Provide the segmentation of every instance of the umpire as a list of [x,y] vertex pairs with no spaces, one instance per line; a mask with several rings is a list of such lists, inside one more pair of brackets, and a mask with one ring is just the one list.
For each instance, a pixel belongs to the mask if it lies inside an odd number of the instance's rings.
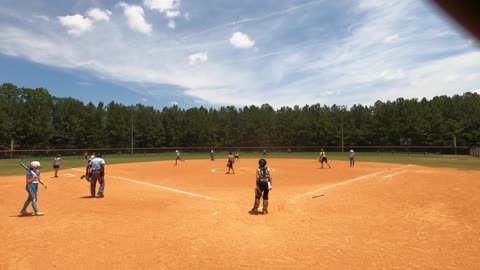
[[100,186],[97,195],[99,197],[104,197],[105,182],[104,178],[105,172],[105,162],[103,158],[102,159],[102,154],[98,153],[95,158],[90,161],[89,164],[91,171],[90,185],[91,197],[95,197],[96,187],[97,180],[99,182]]
[[262,195],[263,193],[263,215],[268,214],[269,192],[272,188],[272,178],[271,174],[270,169],[266,166],[267,162],[265,159],[259,159],[259,166],[256,173],[256,181],[255,196],[255,200],[253,208],[248,212],[251,214],[258,214],[258,209]]

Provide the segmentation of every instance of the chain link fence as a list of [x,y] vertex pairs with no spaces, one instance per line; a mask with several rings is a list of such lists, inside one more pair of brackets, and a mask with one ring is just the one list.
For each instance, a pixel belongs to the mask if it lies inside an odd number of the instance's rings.
[[438,146],[347,146],[343,147],[339,146],[323,146],[293,146],[271,147],[266,146],[262,147],[246,147],[242,146],[220,147],[173,147],[151,148],[109,148],[87,149],[37,149],[15,150],[0,150],[0,159],[35,157],[55,156],[60,153],[62,156],[83,157],[96,153],[101,153],[105,155],[142,155],[168,153],[173,153],[178,150],[184,153],[210,153],[211,149],[216,153],[226,152],[255,153],[262,153],[266,151],[270,153],[319,152],[322,148],[328,152],[347,152],[351,149],[357,152],[363,152],[396,155],[470,155],[480,157],[480,147],[460,147]]

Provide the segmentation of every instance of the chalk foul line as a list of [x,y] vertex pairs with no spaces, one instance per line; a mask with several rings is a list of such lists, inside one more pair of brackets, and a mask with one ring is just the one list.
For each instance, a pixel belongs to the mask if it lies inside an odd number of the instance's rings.
[[[362,176],[351,179],[341,182],[314,190],[315,191],[308,192],[297,196],[291,199],[288,200],[293,201],[303,197],[317,193],[324,190],[338,186],[344,185],[352,182],[361,180],[372,177],[377,175],[382,174],[391,170],[395,170],[400,168],[393,168],[395,169],[391,169],[378,172]],[[395,173],[391,175],[398,174],[399,173]]]
[[[110,177],[122,180],[131,182],[148,186],[173,192],[202,198],[207,199],[213,199],[209,196],[206,196],[181,190],[167,187],[153,184],[151,183],[126,178],[122,177],[109,175],[108,177]],[[84,171],[79,169],[73,168],[70,168],[73,170],[80,171]]]
[[398,172],[384,176],[383,175],[384,180],[386,178],[390,178],[396,175],[406,172],[406,170],[405,170]]

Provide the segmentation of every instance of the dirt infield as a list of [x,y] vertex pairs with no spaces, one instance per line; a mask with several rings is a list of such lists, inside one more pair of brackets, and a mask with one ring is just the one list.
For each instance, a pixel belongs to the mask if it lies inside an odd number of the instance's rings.
[[0,178],[0,238],[3,250],[0,254],[0,269],[462,269],[478,269],[480,262],[480,171],[467,171],[392,164],[358,163],[355,168],[350,168],[347,161],[331,161],[332,169],[319,169],[318,161],[308,160],[268,159],[268,166],[273,170],[273,187],[268,215],[248,215],[253,203],[257,160],[244,160],[235,163],[235,174],[227,174],[226,160],[189,160],[174,166],[174,161],[139,163],[120,165],[107,165],[105,198],[85,198],[89,193],[89,186],[85,180],[79,180],[84,168],[59,170],[60,178],[50,178],[54,173],[44,173],[42,178],[48,183],[49,190],[39,190],[39,207],[46,216],[19,217],[19,212],[27,196],[24,186],[24,176]]

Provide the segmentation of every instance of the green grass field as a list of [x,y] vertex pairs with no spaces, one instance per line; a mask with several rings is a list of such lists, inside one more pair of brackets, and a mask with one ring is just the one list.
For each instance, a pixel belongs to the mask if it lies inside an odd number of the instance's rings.
[[[356,160],[357,164],[363,162],[378,162],[402,164],[412,164],[433,167],[445,167],[469,170],[480,170],[480,158],[463,155],[444,155],[384,153],[356,153]],[[52,166],[53,156],[51,157],[37,157],[18,159],[4,159],[0,160],[0,176],[21,175],[25,173],[24,169],[18,163],[23,162],[28,165],[32,160],[39,160],[42,164],[42,172],[49,172],[53,170]],[[136,162],[143,162],[165,160],[169,160],[173,163],[175,159],[175,155],[171,153],[162,153],[160,154],[148,154],[120,155],[112,154],[104,156],[107,164],[120,164]],[[272,152],[267,154],[267,158],[274,158],[313,159],[314,160],[318,159],[318,152],[308,152],[280,153]],[[60,168],[81,167],[86,166],[87,163],[82,156],[63,156],[64,160]],[[210,153],[182,153],[182,158],[186,160],[199,159],[210,159]],[[329,160],[343,160],[348,164],[348,153],[334,152],[329,152],[328,155]],[[262,158],[262,153],[240,153],[240,159],[245,158]],[[214,155],[217,160],[227,160],[228,152],[221,152]]]

